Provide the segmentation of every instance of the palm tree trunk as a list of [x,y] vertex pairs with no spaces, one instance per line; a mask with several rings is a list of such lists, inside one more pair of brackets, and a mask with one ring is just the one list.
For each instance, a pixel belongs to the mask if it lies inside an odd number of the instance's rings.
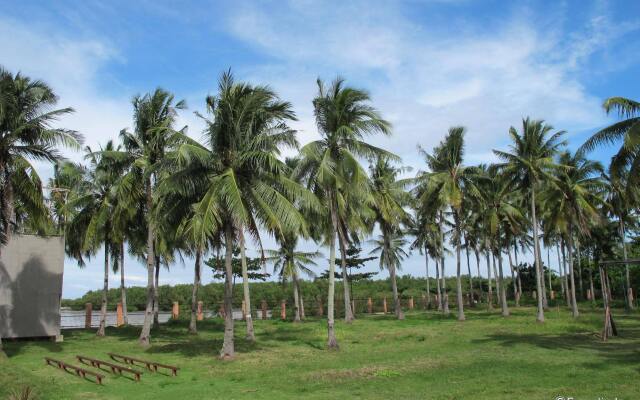
[[296,323],[301,322],[300,311],[299,293],[298,291],[297,278],[295,273],[293,273],[292,276],[293,284],[294,306],[294,322]]
[[500,251],[496,255],[498,259],[498,267],[500,286],[501,290],[500,291],[501,304],[502,316],[509,316],[509,312],[506,295],[506,286],[508,286],[504,283],[503,270],[502,259],[502,255]]
[[572,224],[569,225],[568,244],[569,270],[571,287],[570,293],[572,313],[573,317],[578,317],[579,315],[576,299],[576,293],[574,277],[573,258],[573,239]]
[[233,359],[235,355],[234,339],[233,300],[233,271],[232,267],[233,247],[233,242],[234,238],[233,227],[229,221],[225,225],[225,276],[224,299],[224,334],[223,345],[220,354],[220,358],[225,359]]
[[510,248],[510,246],[507,246],[506,251],[507,251],[509,263],[511,271],[511,274],[513,285],[514,294],[515,306],[519,308],[520,293],[518,290],[516,281],[514,273],[514,269],[515,269],[513,264],[512,259]]
[[593,268],[592,266],[594,262],[595,264],[595,258],[589,262],[589,279],[591,295],[591,300],[593,305],[595,305],[596,301],[595,300],[595,293],[593,279]]
[[109,244],[105,239],[104,250],[104,274],[103,291],[101,305],[100,324],[97,332],[97,336],[104,337],[105,335],[106,322],[107,306],[108,282],[109,266]]
[[200,285],[201,277],[201,250],[198,248],[195,255],[194,272],[194,281],[192,289],[191,306],[191,317],[189,327],[189,333],[193,334],[197,334],[197,305],[198,301],[197,298],[198,290]]
[[241,228],[239,231],[240,246],[241,260],[243,283],[243,295],[245,303],[246,339],[252,342],[256,341],[255,336],[252,317],[249,282],[248,277],[248,270],[247,265],[244,233]]
[[537,300],[537,316],[536,320],[539,322],[544,322],[544,313],[543,300],[544,294],[542,284],[542,269],[540,260],[539,247],[538,226],[538,222],[536,212],[535,188],[533,183],[531,189],[531,197],[530,202],[534,241],[534,248],[535,268],[536,276]]
[[496,261],[496,256],[495,251],[492,251],[492,265],[495,282],[496,290],[496,294],[498,297],[498,301],[500,301],[502,282],[499,278],[497,266]]
[[624,222],[622,217],[620,217],[619,226],[619,231],[620,237],[623,253],[623,259],[625,263],[625,286],[627,301],[627,306],[630,310],[634,308],[633,301],[633,295],[631,289],[630,280],[630,276],[629,267],[627,262],[628,258],[627,254],[626,237],[626,231]]
[[461,282],[461,248],[460,227],[459,218],[456,211],[455,214],[456,243],[456,281],[458,321],[465,321],[462,289]]
[[[405,318],[402,309],[398,293],[396,275],[396,265],[392,262],[387,259],[387,267],[389,271],[392,287],[392,291],[394,302],[394,311],[397,319],[402,320]],[[390,251],[390,233],[388,229],[384,228],[382,230],[384,245],[384,253],[388,255]]]
[[566,297],[565,287],[564,283],[562,269],[563,271],[563,265],[561,259],[560,250],[560,246],[558,242],[556,242],[556,246],[558,262],[558,273],[560,278],[562,297]]
[[438,311],[443,311],[443,303],[441,287],[440,276],[439,262],[437,257],[434,258],[435,262],[436,278],[437,308]]
[[304,299],[303,295],[297,274],[296,275],[296,281],[295,283],[297,287],[299,297],[299,301],[300,315],[301,320],[305,320],[306,318],[304,304]]
[[548,275],[549,295],[549,299],[551,299],[551,294],[553,290],[552,283],[552,270],[550,262],[550,252],[549,247],[546,247],[547,253],[547,261]]
[[479,291],[479,301],[482,301],[483,296],[482,281],[480,271],[480,259],[479,252],[477,248],[474,248],[474,252],[476,260],[477,272],[477,276]]
[[154,312],[153,321],[153,325],[154,329],[159,329],[159,284],[160,264],[160,257],[156,255],[155,276],[154,282],[153,303],[153,308]]
[[488,308],[490,311],[493,307],[493,292],[492,283],[491,264],[490,255],[488,249],[485,253],[486,259],[488,278],[488,293],[487,298]]
[[147,216],[148,220],[147,225],[147,279],[147,299],[144,322],[139,339],[139,343],[144,346],[148,346],[150,343],[150,337],[151,325],[153,318],[154,269],[155,263],[154,247],[155,237],[154,228],[151,215],[151,211],[153,204],[151,182],[150,178],[147,178],[146,185],[146,196]]
[[443,311],[444,315],[448,316],[450,313],[449,305],[448,300],[448,294],[446,286],[445,267],[445,260],[443,255],[441,258],[441,265],[440,263],[441,271],[442,288],[443,294],[442,292],[443,300]]
[[120,264],[121,286],[121,300],[123,315],[123,319],[124,325],[128,325],[127,297],[126,290],[125,282],[124,251],[124,240],[120,244]]
[[561,244],[562,255],[563,267],[563,271],[564,279],[563,279],[565,287],[565,298],[567,303],[567,307],[571,307],[571,291],[569,286],[567,269],[568,271],[567,262],[566,248],[564,239],[562,239]]
[[521,297],[523,292],[522,288],[521,273],[519,264],[518,260],[517,245],[516,241],[514,239],[514,256],[515,266],[518,283],[518,292],[520,297]]
[[576,244],[576,253],[578,269],[578,281],[580,294],[580,298],[583,299],[585,298],[584,294],[582,276],[581,255],[580,247],[580,243],[579,240]]
[[468,242],[466,242],[465,250],[466,256],[468,274],[469,284],[469,306],[473,307],[474,301],[473,296],[474,292],[473,287],[473,280],[470,267],[470,259],[469,255]]
[[429,308],[431,304],[430,290],[429,271],[429,255],[426,246],[425,247],[425,257],[426,277],[426,281],[427,301],[427,308]]
[[345,322],[352,323],[354,319],[354,314],[351,305],[350,289],[347,271],[346,258],[347,257],[346,250],[346,242],[344,232],[342,228],[338,226],[338,232],[339,244],[341,256],[341,269],[343,284],[343,288],[344,308],[345,312],[344,314]]
[[546,274],[545,276],[544,264],[542,260],[542,250],[540,245],[540,241],[538,239],[537,246],[538,251],[538,255],[540,262],[540,275],[542,295],[543,310],[547,311],[549,309],[547,292],[545,280]]
[[339,347],[335,334],[334,321],[334,305],[335,283],[335,238],[338,226],[337,221],[335,198],[333,194],[330,191],[329,198],[331,203],[330,208],[331,228],[329,244],[330,249],[329,266],[329,282],[327,302],[328,302],[327,311],[327,318],[328,340],[327,345],[329,349],[338,349]]

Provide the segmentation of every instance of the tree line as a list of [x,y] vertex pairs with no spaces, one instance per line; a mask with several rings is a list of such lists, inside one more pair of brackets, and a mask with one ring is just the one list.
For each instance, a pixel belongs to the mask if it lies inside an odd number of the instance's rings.
[[[197,333],[196,311],[203,259],[212,255],[224,278],[222,295],[225,323],[221,359],[235,357],[233,317],[234,259],[239,266],[243,301],[251,311],[250,259],[246,254],[247,239],[258,247],[259,262],[272,264],[280,279],[291,282],[297,319],[303,306],[301,276],[312,276],[321,253],[299,251],[299,240],[310,240],[329,249],[326,287],[328,348],[339,348],[335,333],[336,263],[339,267],[345,322],[353,321],[348,249],[368,241],[381,269],[388,269],[393,309],[398,319],[403,319],[397,273],[410,251],[424,253],[428,276],[430,259],[435,263],[435,291],[438,309],[449,314],[448,292],[455,291],[458,320],[465,320],[462,260],[466,255],[469,290],[473,298],[474,285],[485,292],[490,307],[496,295],[503,315],[508,316],[507,286],[511,284],[516,305],[521,300],[523,271],[517,258],[525,250],[533,252],[538,322],[543,322],[551,284],[545,279],[542,248],[555,248],[560,266],[561,288],[575,318],[578,314],[575,267],[586,259],[590,292],[595,294],[593,265],[620,253],[627,260],[627,237],[637,229],[640,129],[640,103],[622,97],[605,100],[604,111],[618,113],[620,121],[597,132],[575,152],[568,151],[565,133],[542,121],[524,118],[519,126],[507,129],[511,143],[506,150],[494,150],[498,163],[474,165],[464,164],[466,127],[452,127],[433,150],[419,148],[425,163],[413,177],[396,154],[367,142],[372,135],[392,135],[392,126],[372,104],[368,91],[348,86],[342,77],[327,83],[318,78],[316,95],[312,102],[319,139],[301,146],[289,124],[297,118],[292,106],[267,86],[237,81],[229,70],[221,74],[215,94],[205,97],[206,113],[195,113],[206,125],[198,141],[187,134],[187,127],[176,127],[177,115],[187,109],[186,103],[162,88],[132,98],[133,128],[120,131],[118,141],[111,140],[94,149],[84,147],[85,162],[75,163],[62,158],[59,147],[82,148],[81,134],[54,126],[55,119],[74,111],[70,108],[54,109],[58,99],[46,83],[0,69],[0,215],[2,244],[15,232],[65,235],[65,252],[81,264],[104,248],[104,279],[98,335],[105,335],[109,269],[121,272],[120,300],[127,310],[124,256],[126,251],[147,265],[147,282],[140,345],[150,345],[152,323],[159,307],[159,271],[185,255],[194,258],[194,281],[191,287],[191,333]],[[607,167],[587,158],[590,150],[609,142],[622,145]],[[35,159],[54,163],[54,177],[44,186],[31,163]],[[454,290],[445,283],[445,257],[455,253],[456,273]],[[625,265],[624,286],[628,307],[633,306],[629,265]],[[246,340],[256,341],[250,312],[246,315]],[[263,249],[262,241],[266,234],[276,239],[279,249]],[[479,287],[481,262],[487,269],[488,285]],[[298,150],[298,156],[284,159],[281,152],[286,148]],[[468,258],[475,257],[477,272],[475,283]],[[426,292],[431,294],[430,280],[425,280]]]

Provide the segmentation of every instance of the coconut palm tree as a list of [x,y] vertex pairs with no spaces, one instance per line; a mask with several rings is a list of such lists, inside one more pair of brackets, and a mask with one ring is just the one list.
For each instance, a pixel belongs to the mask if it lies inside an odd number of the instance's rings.
[[509,134],[513,143],[510,146],[509,151],[493,150],[494,154],[504,162],[497,166],[502,170],[507,178],[522,191],[528,192],[531,222],[534,240],[534,251],[538,308],[537,315],[537,322],[544,322],[543,295],[543,277],[539,242],[536,194],[539,190],[541,180],[554,180],[552,173],[556,168],[554,157],[565,143],[560,140],[565,131],[552,132],[554,128],[543,121],[537,121],[527,118],[522,120],[522,131],[518,132],[515,127],[510,127]]
[[432,155],[422,152],[426,159],[430,170],[427,183],[428,187],[425,192],[425,196],[434,200],[439,207],[449,207],[452,212],[454,226],[452,234],[452,239],[456,248],[457,282],[456,280],[457,294],[458,316],[459,321],[465,320],[461,279],[461,249],[463,206],[463,197],[468,196],[477,197],[478,193],[474,183],[475,169],[463,165],[465,127],[452,127],[445,138],[434,150]]
[[302,314],[303,306],[303,298],[299,282],[301,275],[305,275],[311,278],[315,277],[315,273],[308,266],[317,266],[315,260],[323,255],[319,252],[307,252],[297,251],[298,235],[291,233],[287,233],[279,240],[280,248],[277,250],[266,250],[267,256],[266,261],[273,263],[274,274],[278,275],[282,282],[291,281],[293,285],[294,303],[294,322],[300,322],[303,318]]
[[322,138],[308,144],[301,149],[301,160],[296,169],[295,176],[300,177],[326,204],[329,223],[328,240],[330,251],[329,259],[328,316],[328,347],[333,350],[338,348],[334,327],[335,249],[335,236],[339,231],[340,207],[346,203],[343,195],[347,190],[352,193],[356,191],[368,192],[368,181],[366,173],[358,161],[358,157],[371,158],[380,155],[395,157],[386,151],[365,142],[364,137],[375,133],[390,134],[390,124],[382,118],[377,110],[368,104],[370,100],[369,94],[365,91],[346,86],[343,78],[336,78],[328,88],[321,80],[317,80],[318,94],[313,101],[316,123]]
[[407,246],[408,241],[404,239],[404,233],[399,230],[394,230],[381,235],[374,239],[369,241],[373,248],[369,254],[379,254],[379,265],[381,270],[386,268],[390,273],[390,277],[392,281],[392,287],[394,291],[394,300],[396,311],[395,311],[397,319],[403,319],[404,317],[400,307],[400,303],[397,291],[397,285],[394,284],[395,278],[395,272],[401,269],[401,262],[408,257],[408,253],[403,248]]
[[[402,225],[410,223],[410,217],[403,207],[408,205],[411,199],[406,189],[410,180],[398,180],[398,175],[407,169],[395,167],[386,157],[378,157],[370,166],[371,191],[373,199],[373,207],[375,214],[375,219],[380,229],[384,253],[389,255],[392,236],[400,230]],[[396,263],[392,262],[393,258],[380,255],[381,267],[388,268],[392,287],[395,314],[397,319],[404,319],[397,288],[396,275]]]
[[158,244],[157,231],[158,221],[153,220],[158,216],[157,210],[158,196],[153,195],[160,180],[161,167],[169,150],[177,143],[177,139],[183,136],[183,132],[175,130],[174,126],[178,111],[187,107],[184,101],[176,101],[172,94],[160,88],[150,93],[135,96],[132,101],[134,126],[132,133],[124,129],[119,133],[124,150],[108,152],[104,155],[130,167],[119,183],[117,191],[118,202],[140,209],[144,217],[144,243],[136,243],[141,256],[146,259],[147,277],[147,297],[144,321],[139,338],[139,343],[144,346],[149,346],[151,326],[154,316],[155,272],[158,259],[155,248]]
[[[212,241],[218,229],[222,232],[225,250],[225,291],[224,295],[225,323],[224,340],[220,355],[224,359],[233,358],[235,354],[232,309],[233,274],[232,265],[234,243],[238,244],[242,259],[243,293],[247,311],[251,309],[245,248],[245,232],[249,233],[261,248],[260,227],[281,237],[286,231],[302,231],[306,230],[304,218],[291,199],[295,199],[305,206],[317,206],[317,199],[288,176],[289,171],[285,163],[278,158],[282,146],[297,148],[296,133],[285,124],[295,118],[290,103],[280,100],[269,87],[236,82],[230,72],[225,72],[219,80],[217,95],[207,97],[206,101],[209,117],[201,116],[206,124],[204,135],[206,147],[193,140],[183,144],[177,150],[184,158],[198,161],[201,171],[193,181],[183,170],[172,177],[173,182],[189,187],[203,186],[203,195],[193,206],[192,224]],[[246,317],[248,340],[255,340],[251,316],[249,312]]]

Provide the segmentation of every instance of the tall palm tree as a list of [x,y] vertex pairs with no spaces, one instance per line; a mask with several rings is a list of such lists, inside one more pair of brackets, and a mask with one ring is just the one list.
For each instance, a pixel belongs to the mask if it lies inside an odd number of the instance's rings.
[[379,265],[381,270],[386,268],[390,273],[390,277],[392,280],[392,285],[394,292],[394,301],[396,309],[396,315],[399,320],[405,318],[400,308],[400,303],[397,291],[397,285],[394,284],[396,271],[400,270],[402,261],[408,257],[408,253],[403,248],[407,246],[408,241],[404,239],[404,233],[398,229],[386,234],[379,235],[376,239],[370,240],[370,243],[373,247],[369,254],[379,254]]
[[168,152],[183,133],[173,129],[178,111],[187,107],[184,101],[176,101],[172,94],[160,88],[150,93],[135,96],[132,101],[134,126],[133,131],[121,130],[120,135],[124,150],[108,152],[106,156],[131,166],[118,185],[118,202],[143,209],[145,237],[143,255],[146,260],[147,276],[147,296],[145,316],[138,343],[144,346],[149,346],[151,326],[154,316],[155,273],[157,261],[156,251],[157,239],[157,207],[158,197],[153,195],[160,180],[160,169]]
[[351,192],[356,191],[368,191],[367,175],[358,161],[358,157],[369,158],[379,155],[393,156],[389,153],[365,142],[364,137],[375,133],[390,134],[390,124],[382,118],[377,110],[368,104],[370,100],[369,94],[365,91],[346,86],[342,78],[336,78],[328,88],[322,81],[318,80],[318,94],[313,101],[316,123],[322,138],[305,145],[301,150],[302,159],[296,169],[295,175],[302,178],[307,185],[322,197],[326,205],[329,219],[328,240],[330,251],[329,259],[328,318],[328,348],[337,349],[338,345],[335,335],[334,322],[335,256],[335,237],[339,230],[340,206],[345,204],[343,194],[347,189]]
[[287,233],[279,240],[280,248],[277,250],[266,250],[267,256],[266,261],[273,263],[274,273],[278,275],[283,283],[287,281],[291,281],[293,285],[294,303],[294,322],[299,322],[303,319],[302,312],[304,303],[299,281],[302,274],[310,278],[315,277],[315,273],[308,266],[317,266],[315,260],[323,255],[319,252],[304,252],[296,250],[298,240],[296,234]]
[[[391,254],[392,237],[400,232],[401,226],[410,223],[409,215],[403,207],[408,205],[410,201],[410,194],[405,190],[410,181],[398,179],[398,175],[406,169],[394,167],[386,157],[377,157],[370,167],[371,186],[375,219],[380,229],[384,254]],[[397,288],[396,271],[397,264],[393,262],[393,257],[383,257],[381,252],[381,266],[388,269],[392,286],[395,316],[399,319],[404,319]]]
[[498,165],[510,180],[522,190],[528,192],[529,199],[530,215],[534,240],[534,251],[538,310],[537,311],[537,322],[544,322],[542,271],[538,229],[538,223],[536,203],[536,195],[542,179],[553,180],[552,172],[556,167],[554,157],[565,143],[560,140],[565,131],[552,132],[554,128],[541,121],[537,121],[527,118],[522,120],[522,132],[518,132],[514,126],[510,128],[509,133],[512,143],[508,151],[493,150],[494,154],[504,162]]
[[456,284],[457,292],[458,320],[465,320],[461,279],[461,249],[463,205],[463,197],[468,196],[477,196],[478,193],[474,183],[475,169],[463,165],[465,127],[452,127],[444,139],[434,150],[432,155],[423,152],[431,171],[428,174],[427,189],[424,194],[434,201],[438,208],[447,207],[451,209],[454,223],[454,228],[452,234],[452,239],[456,249],[456,263],[457,279]]
[[[173,175],[172,180],[177,185],[192,187],[203,185],[203,195],[193,207],[192,225],[196,225],[203,235],[213,240],[218,229],[222,232],[225,250],[225,291],[224,295],[225,323],[224,340],[220,355],[224,359],[233,358],[235,354],[232,303],[233,276],[232,265],[234,243],[238,244],[242,257],[243,293],[247,311],[251,309],[245,249],[245,232],[249,233],[260,246],[260,227],[279,236],[288,231],[301,231],[305,229],[305,220],[291,199],[295,199],[307,207],[317,201],[312,194],[288,177],[288,168],[278,157],[282,146],[297,148],[295,133],[285,123],[296,118],[289,103],[281,100],[269,87],[236,82],[230,72],[225,72],[219,80],[217,96],[207,96],[206,103],[210,118],[202,117],[207,125],[204,132],[206,147],[194,141],[182,144],[178,150],[186,159],[195,160],[199,163],[201,172],[192,179],[183,171]],[[251,316],[249,312],[246,316],[248,340],[255,340]]]

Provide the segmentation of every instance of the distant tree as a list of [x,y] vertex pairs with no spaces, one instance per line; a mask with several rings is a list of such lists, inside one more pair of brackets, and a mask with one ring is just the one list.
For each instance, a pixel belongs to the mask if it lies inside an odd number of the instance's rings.
[[[254,280],[265,281],[270,277],[269,273],[264,272],[264,261],[260,258],[256,258],[246,257],[247,267],[247,275],[249,280]],[[221,256],[214,256],[203,262],[213,270],[213,278],[222,280],[225,279],[225,258]],[[233,283],[235,286],[235,278],[241,279],[243,278],[242,271],[242,259],[240,255],[240,250],[237,246],[233,251],[233,256],[231,261],[233,276]]]
[[[366,262],[377,259],[379,257],[361,257],[362,248],[354,244],[350,244],[346,251],[346,263],[348,279],[350,285],[361,280],[367,280],[378,274],[378,272],[353,272],[354,268],[357,271],[364,267]],[[326,270],[318,277],[322,279],[328,279],[329,274],[329,270]],[[340,279],[343,277],[335,271],[335,279]],[[340,258],[336,258],[336,263],[341,264],[343,260]],[[350,292],[353,292],[352,287]]]

